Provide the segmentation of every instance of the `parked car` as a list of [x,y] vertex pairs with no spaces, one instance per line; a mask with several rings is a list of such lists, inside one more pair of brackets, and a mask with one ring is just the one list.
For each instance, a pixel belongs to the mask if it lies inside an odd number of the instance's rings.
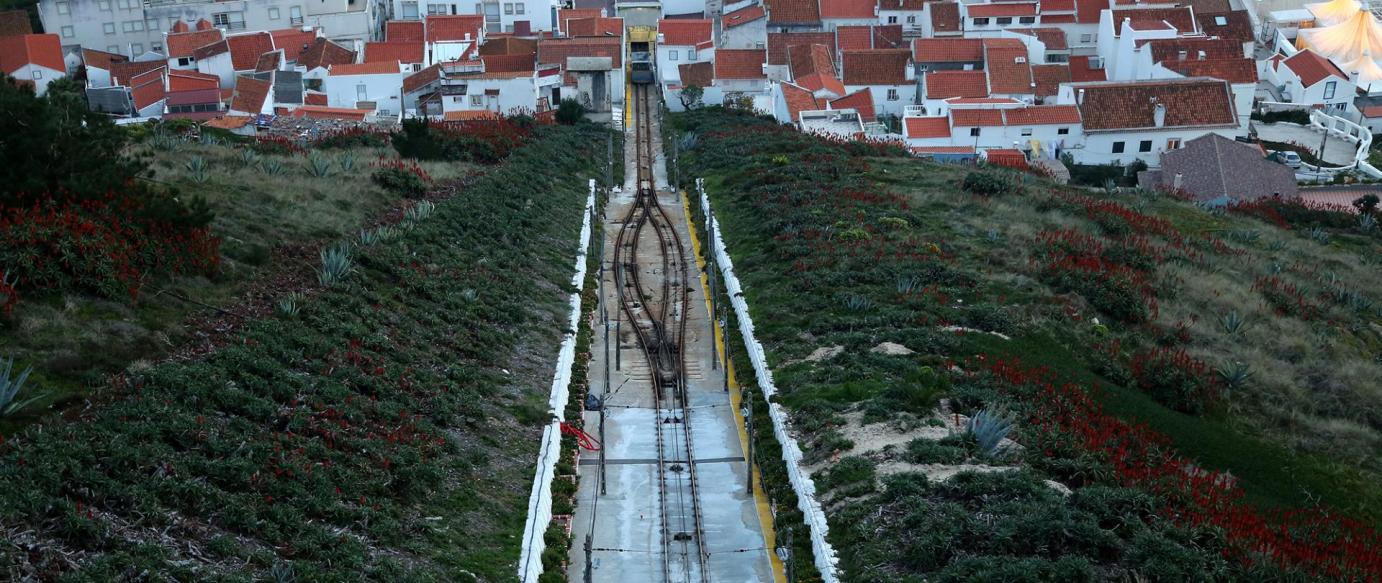
[[1274,151],[1269,154],[1268,159],[1285,165],[1293,169],[1300,169],[1302,165],[1302,160],[1299,154],[1293,151]]

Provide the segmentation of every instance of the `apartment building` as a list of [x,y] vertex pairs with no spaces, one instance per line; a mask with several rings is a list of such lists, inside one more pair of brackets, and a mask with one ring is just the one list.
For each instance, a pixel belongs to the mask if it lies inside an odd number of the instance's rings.
[[73,53],[85,48],[133,57],[149,52],[167,54],[166,34],[179,22],[190,23],[205,20],[227,33],[306,27],[320,27],[327,37],[349,45],[351,41],[366,42],[380,37],[388,8],[385,0],[222,0],[40,0],[37,8],[45,30],[59,35],[65,53]]
[[557,5],[551,0],[505,0],[487,1],[455,0],[392,0],[392,15],[395,20],[416,20],[428,16],[483,15],[486,33],[511,33],[526,34],[530,32],[553,31],[556,20]]

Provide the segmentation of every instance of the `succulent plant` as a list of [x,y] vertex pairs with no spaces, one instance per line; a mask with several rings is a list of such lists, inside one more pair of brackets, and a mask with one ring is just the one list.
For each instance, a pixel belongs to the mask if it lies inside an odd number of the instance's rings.
[[21,401],[16,401],[17,396],[24,390],[27,381],[32,371],[32,367],[27,367],[16,377],[12,377],[14,358],[0,360],[0,417],[8,416],[46,395],[37,395]]
[[313,154],[307,159],[307,169],[310,175],[319,178],[323,178],[329,176],[331,172],[332,163],[328,158]]
[[1244,331],[1247,325],[1246,319],[1241,316],[1237,310],[1232,310],[1220,318],[1220,322],[1225,331],[1231,335],[1237,335]]
[[1002,441],[1013,429],[1013,422],[1004,416],[985,409],[980,411],[970,418],[966,426],[966,432],[975,438],[982,452],[987,455],[993,455]]
[[349,243],[342,242],[330,247],[320,250],[320,257],[322,265],[318,275],[319,283],[325,287],[332,287],[349,274],[354,271],[354,263],[352,255],[352,249]]

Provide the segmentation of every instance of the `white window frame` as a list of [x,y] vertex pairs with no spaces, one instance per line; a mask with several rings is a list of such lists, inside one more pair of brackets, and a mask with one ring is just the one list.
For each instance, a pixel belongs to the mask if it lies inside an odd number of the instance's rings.
[[67,2],[56,2],[56,10],[59,15],[70,15],[71,11],[70,4]]
[[402,2],[402,18],[408,20],[419,19],[420,15],[418,11],[418,3],[414,1],[410,1],[408,2]]
[[524,2],[517,2],[514,4],[515,10],[515,14],[520,15],[526,15],[526,10]]
[[1057,135],[1069,135],[1069,128],[1058,128],[1057,131]]
[[268,18],[271,20],[277,20],[281,19],[281,12],[279,8],[275,6],[268,7]]
[[470,106],[484,106],[484,96],[481,94],[470,95]]
[[63,26],[60,28],[62,37],[67,38],[71,38],[75,36],[75,30],[73,26]]
[[142,43],[131,43],[131,56],[134,57],[138,56],[144,53],[144,48]]
[[1033,134],[1033,128],[1023,128],[1020,133],[1022,137],[1031,137]]
[[887,88],[887,101],[898,101],[900,98],[898,90],[895,88]]
[[150,48],[151,51],[158,53],[163,54],[164,50],[162,43],[158,42],[152,42]]
[[98,8],[103,11],[112,11],[112,6],[110,0],[98,0]]
[[995,20],[995,24],[1002,26],[1010,25],[1013,21],[1012,17],[997,17]]
[[897,16],[895,15],[889,15],[887,18],[887,24],[896,24],[897,22]]
[[1324,90],[1324,99],[1328,100],[1334,98],[1337,90],[1337,81],[1331,81],[1326,82]]
[[116,27],[114,22],[103,23],[103,33],[107,35],[112,35],[116,34]]
[[503,3],[503,10],[505,15],[513,15],[514,13],[513,3]]
[[368,101],[368,89],[367,85],[362,83],[356,85],[357,95],[357,101]]
[[1033,24],[1037,21],[1035,16],[1023,16],[1018,18],[1018,22],[1022,24]]
[[39,69],[34,69],[32,72],[32,78],[36,80],[42,79],[42,71]]
[[987,26],[990,22],[990,18],[986,17],[976,17],[972,19],[975,26]]
[[1080,34],[1080,41],[1083,45],[1092,42],[1092,34]]
[[679,61],[679,53],[676,49],[672,49],[668,51],[669,59],[671,61]]

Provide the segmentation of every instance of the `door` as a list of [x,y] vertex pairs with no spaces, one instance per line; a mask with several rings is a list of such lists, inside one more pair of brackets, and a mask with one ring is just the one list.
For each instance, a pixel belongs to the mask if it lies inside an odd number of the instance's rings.
[[597,73],[592,76],[592,108],[596,111],[605,111],[605,107],[606,99],[605,95],[606,73]]

